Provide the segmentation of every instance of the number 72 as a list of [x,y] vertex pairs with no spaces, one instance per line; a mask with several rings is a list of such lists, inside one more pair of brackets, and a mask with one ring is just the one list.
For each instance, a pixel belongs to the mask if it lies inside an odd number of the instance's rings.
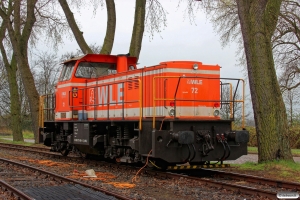
[[191,88],[192,92],[193,93],[198,93],[198,88],[193,87]]

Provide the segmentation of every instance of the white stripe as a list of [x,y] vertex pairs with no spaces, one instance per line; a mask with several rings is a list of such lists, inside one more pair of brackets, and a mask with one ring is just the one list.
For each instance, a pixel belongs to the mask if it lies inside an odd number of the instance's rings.
[[[203,106],[194,107],[178,106],[180,107],[176,107],[176,117],[213,117],[213,113],[215,109],[212,107],[201,107]],[[107,110],[96,110],[96,112],[93,110],[91,110],[83,112],[88,114],[88,118],[95,118],[94,114],[96,113],[96,114],[96,118],[107,118]],[[138,108],[127,108],[125,109],[124,110],[124,117],[139,117],[140,113],[140,109]],[[162,106],[160,107],[156,107],[156,116],[169,116],[169,111],[172,107],[166,107]],[[109,112],[109,118],[119,118],[123,116],[123,110],[121,109],[111,109]],[[153,111],[153,107],[144,107],[143,110],[144,117],[152,117]],[[72,118],[72,112],[70,111],[68,112],[60,112],[56,113],[55,117],[56,119],[60,119],[61,114],[59,113],[66,113],[66,118]],[[79,117],[77,116],[73,116],[73,118]]]
[[61,84],[57,86],[57,88],[72,87],[84,87],[88,84],[84,83],[68,83],[64,84]]

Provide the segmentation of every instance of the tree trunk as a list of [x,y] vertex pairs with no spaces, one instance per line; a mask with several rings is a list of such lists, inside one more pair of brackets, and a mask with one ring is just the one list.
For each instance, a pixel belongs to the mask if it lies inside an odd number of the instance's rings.
[[[2,41],[0,45],[1,52],[8,78],[10,95],[10,111],[11,119],[10,117],[11,122],[11,126],[10,128],[12,129],[13,141],[24,141],[23,134],[22,136],[21,117],[21,105],[18,91],[17,76],[16,77],[17,69],[17,65],[14,54],[13,56],[12,54],[12,59],[10,65],[7,57],[6,52],[2,43]],[[0,34],[0,41],[4,40],[6,29],[6,21],[3,21],[3,24],[1,25]]]
[[64,12],[69,25],[79,46],[83,53],[85,54],[89,53],[93,53],[93,52],[87,44],[83,36],[83,31],[82,33],[76,23],[74,16],[70,9],[66,0],[59,0],[59,2]]
[[11,126],[13,137],[13,141],[24,141],[22,130],[21,121],[22,123],[21,116],[21,105],[18,91],[17,76],[16,77],[17,69],[17,64],[14,55],[13,55],[11,63],[9,67],[6,67],[8,78],[9,83],[11,107]]
[[245,52],[247,60],[247,67],[252,101],[253,105],[257,136],[258,148],[259,162],[270,161],[276,159],[293,160],[290,148],[288,137],[289,137],[287,117],[285,107],[277,79],[272,52],[271,38],[276,26],[281,4],[281,0],[237,0],[238,11],[244,43]]
[[[39,95],[36,89],[33,76],[29,67],[27,49],[28,51],[28,43],[34,24],[36,20],[34,11],[37,0],[27,0],[27,15],[24,24],[20,23],[20,3],[22,2],[16,0],[14,3],[9,5],[11,7],[7,10],[12,10],[14,11],[13,15],[7,14],[2,11],[0,14],[3,19],[7,20],[7,26],[11,43],[12,45],[15,56],[25,90],[26,95],[29,101],[32,123],[33,130],[36,144],[39,142],[38,137],[39,139],[38,131],[39,125],[38,127],[39,117]],[[9,21],[13,19],[13,23]],[[12,27],[12,23],[15,26]]]
[[116,22],[116,18],[115,5],[114,0],[106,0],[107,14],[107,25],[106,34],[102,48],[100,52],[100,54],[107,54],[107,55],[111,54],[111,53],[113,46],[115,34]]
[[134,24],[132,34],[131,42],[129,52],[130,52],[130,56],[134,56],[138,58],[141,50],[143,35],[144,31],[145,19],[146,7],[145,9],[146,4],[146,0],[136,0],[135,15],[134,20]]
[[17,58],[18,62],[18,64],[21,74],[22,81],[24,86],[26,95],[28,98],[30,109],[32,124],[34,135],[35,143],[39,143],[39,115],[39,95],[37,91],[35,86],[34,79],[30,70],[30,69],[27,57],[27,50],[23,49],[21,53],[23,55]]

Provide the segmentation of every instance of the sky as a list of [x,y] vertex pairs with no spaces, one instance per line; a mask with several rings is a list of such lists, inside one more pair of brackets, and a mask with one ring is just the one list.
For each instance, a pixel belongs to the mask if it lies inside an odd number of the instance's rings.
[[[195,17],[193,22],[191,22],[185,11],[187,5],[183,3],[178,7],[178,0],[159,0],[167,13],[167,26],[161,28],[160,33],[156,33],[152,39],[146,27],[144,35],[142,46],[138,63],[138,67],[151,66],[159,64],[160,62],[169,61],[184,60],[199,61],[204,64],[217,65],[221,66],[221,78],[245,78],[243,68],[237,65],[238,63],[236,54],[237,50],[237,44],[235,43],[222,47],[220,40],[220,36],[213,30],[213,25],[206,16],[204,12],[199,11],[195,13]],[[129,48],[134,20],[135,4],[135,0],[115,0],[116,12],[116,27],[114,44],[112,51],[112,55],[125,54],[129,52]],[[102,45],[105,38],[107,18],[106,8],[98,9],[94,16],[92,6],[86,6],[78,11],[72,7],[73,14],[76,20],[79,25],[87,44],[93,44]],[[68,37],[65,40],[59,51],[60,55],[67,52],[73,52],[79,48],[75,40]],[[250,105],[247,99],[249,99],[249,90],[246,83],[246,112],[251,111]]]
[[[155,33],[154,38],[149,38],[150,34],[145,27],[145,30],[138,67],[150,66],[158,64],[163,61],[180,60],[190,60],[203,62],[205,64],[219,65],[222,67],[221,72],[221,77],[232,78],[243,78],[242,67],[237,66],[237,56],[236,58],[237,45],[233,43],[226,47],[222,47],[219,35],[214,31],[213,26],[206,17],[205,13],[198,11],[195,16],[194,22],[190,22],[189,18],[185,12],[186,4],[182,3],[178,8],[178,1],[170,0],[162,0],[161,3],[167,12],[167,26],[162,28],[160,33]],[[131,0],[115,0],[117,20],[114,44],[112,54],[124,54],[129,52],[130,43],[134,18],[135,1]],[[95,44],[102,45],[105,35],[107,18],[106,9],[98,9],[94,16],[92,7],[86,7],[79,12],[73,10],[76,21],[80,23],[80,28],[88,44]],[[60,54],[64,53],[68,51],[73,51],[79,48],[75,40],[65,39],[64,46],[60,48]]]

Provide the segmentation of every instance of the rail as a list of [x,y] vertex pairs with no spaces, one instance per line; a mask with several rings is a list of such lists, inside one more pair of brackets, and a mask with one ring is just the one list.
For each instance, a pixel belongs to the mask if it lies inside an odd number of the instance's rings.
[[53,94],[48,94],[40,96],[39,103],[39,127],[44,127],[43,123],[45,122],[43,121],[54,121],[55,115],[54,111],[55,109],[55,95]]
[[[104,84],[86,87],[84,88],[79,88],[77,92],[79,93],[80,90],[82,90],[82,103],[79,105],[74,105],[74,96],[71,94],[75,91],[69,91],[69,105],[71,109],[72,113],[74,112],[76,108],[81,108],[85,112],[87,107],[93,107],[94,115],[94,119],[97,119],[97,107],[100,106],[107,106],[107,111],[106,116],[107,120],[111,119],[110,116],[110,106],[113,106],[118,104],[121,103],[122,109],[122,119],[125,119],[124,112],[125,114],[125,105],[131,103],[138,103],[139,105],[139,130],[142,130],[142,81],[138,78],[133,78],[135,79],[130,79],[126,80],[118,81],[111,83]],[[109,88],[113,86],[113,85],[122,84],[123,91],[125,89],[124,85],[128,82],[135,82],[133,81],[138,81],[139,93],[138,98],[139,99],[126,101],[124,95],[121,102],[111,102],[109,98],[110,98],[110,89],[107,89],[108,93],[107,94],[106,101],[101,102],[97,103],[90,103],[86,102],[87,97],[85,96],[86,92],[91,89],[95,92],[93,97],[95,101],[97,98],[98,92],[97,88],[100,87],[104,87]],[[73,119],[73,114],[72,116]]]
[[[220,102],[222,106],[222,104],[230,104],[230,119],[231,117],[234,121],[234,104],[237,103],[242,103],[242,128],[245,128],[245,108],[244,110],[245,102],[244,104],[245,100],[244,101],[245,95],[245,83],[243,79],[225,78],[213,78],[209,77],[193,76],[157,76],[153,77],[152,87],[153,101],[153,110],[152,125],[153,129],[155,128],[156,112],[156,101],[164,101],[164,107],[165,105],[165,101],[174,101],[174,109],[176,110],[176,102],[181,101],[205,102]],[[191,78],[212,79],[216,79],[220,80],[221,89],[220,99],[203,100],[199,100],[193,99],[192,100],[182,99],[177,98],[178,89],[180,84],[181,79],[185,79],[187,78]],[[156,79],[164,79],[162,78],[166,79],[164,81],[164,85],[166,88],[166,80],[169,78],[176,78],[178,79],[174,96],[174,98],[166,97],[165,92],[162,98],[157,97],[156,84]],[[233,81],[237,81],[235,89],[233,94],[233,88],[231,83],[229,83],[230,87],[230,99],[228,100],[222,100],[222,82],[221,80]],[[237,95],[237,92],[240,82],[242,82],[242,95],[241,99],[235,99]],[[176,116],[176,111],[174,115],[173,118],[177,117]]]

